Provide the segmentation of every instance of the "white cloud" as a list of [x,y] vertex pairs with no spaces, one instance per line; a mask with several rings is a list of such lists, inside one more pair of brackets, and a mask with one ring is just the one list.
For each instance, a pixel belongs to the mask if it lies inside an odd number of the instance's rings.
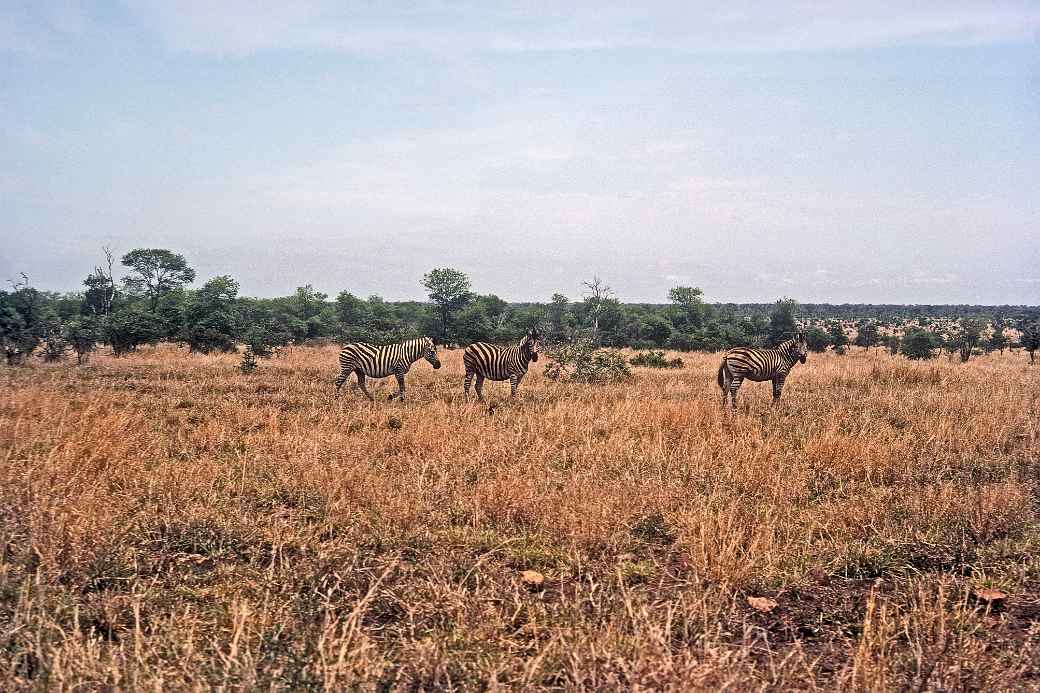
[[132,0],[129,5],[175,49],[224,55],[245,55],[267,50],[324,49],[371,55],[440,53],[581,51],[651,46],[672,50],[711,51],[780,51],[833,49],[900,44],[964,45],[1033,40],[1040,25],[1040,9],[1031,2],[918,2],[897,7],[876,3],[742,3],[723,5],[715,2],[585,3],[532,6],[528,3],[450,3],[369,4],[311,0],[289,3],[259,3],[236,0],[215,3],[198,0],[171,4],[162,0]]

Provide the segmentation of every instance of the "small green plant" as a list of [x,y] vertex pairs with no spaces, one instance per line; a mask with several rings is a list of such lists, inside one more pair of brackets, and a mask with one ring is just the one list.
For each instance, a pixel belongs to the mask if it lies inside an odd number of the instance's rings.
[[662,513],[656,510],[635,520],[630,528],[632,535],[647,542],[653,543],[670,544],[675,541],[675,535]]
[[682,369],[684,365],[682,358],[667,359],[663,351],[657,350],[650,350],[645,352],[639,352],[629,360],[630,365],[638,367],[658,368],[667,369]]
[[63,359],[69,344],[61,324],[56,321],[48,323],[44,328],[42,340],[43,344],[41,356],[45,362],[56,362]]
[[545,368],[544,372],[547,378],[559,381],[595,384],[604,384],[620,382],[630,377],[631,372],[624,357],[616,350],[596,348],[591,340],[581,339],[555,347],[548,352],[550,359]]
[[240,369],[243,374],[252,374],[257,368],[257,357],[251,346],[247,346],[243,354]]

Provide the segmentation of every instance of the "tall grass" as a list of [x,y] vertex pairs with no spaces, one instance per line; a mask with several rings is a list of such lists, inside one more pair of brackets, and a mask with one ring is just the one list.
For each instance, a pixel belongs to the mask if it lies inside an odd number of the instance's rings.
[[[440,372],[419,363],[409,376],[409,402],[370,404],[348,386],[334,400],[335,348],[295,348],[243,375],[235,355],[198,356],[162,346],[120,359],[98,355],[89,366],[42,365],[0,372],[0,674],[1,688],[375,688],[592,688],[930,690],[1040,686],[1039,372],[1020,357],[992,355],[968,362],[912,363],[877,352],[817,356],[793,372],[778,408],[771,405],[768,385],[747,385],[737,414],[722,409],[714,376],[719,356],[686,353],[681,371],[636,371],[629,383],[602,387],[552,383],[532,370],[514,402],[503,384],[489,386],[491,404],[463,403],[461,351],[445,352]],[[749,606],[747,596],[770,597],[778,606],[765,613]],[[981,602],[975,593],[986,586],[1006,592],[1007,599]],[[544,584],[530,588],[519,575],[527,569],[544,574]]]

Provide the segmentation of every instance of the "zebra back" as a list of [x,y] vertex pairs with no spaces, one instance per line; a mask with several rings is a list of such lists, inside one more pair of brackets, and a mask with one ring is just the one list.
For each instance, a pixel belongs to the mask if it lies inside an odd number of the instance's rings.
[[386,345],[375,345],[363,342],[354,343],[345,345],[339,355],[341,370],[348,371],[360,369],[367,377],[384,377],[392,373],[399,366],[409,366],[423,356],[433,353],[433,341],[429,336]]
[[771,348],[739,347],[728,350],[724,357],[723,364],[734,374],[752,380],[769,380],[780,374],[786,374],[799,359],[804,363],[806,359],[804,336],[800,335]]
[[463,360],[467,373],[475,373],[492,380],[505,380],[514,375],[526,373],[530,361],[537,361],[539,348],[540,334],[535,330],[530,330],[517,344],[505,347],[483,342],[471,343],[465,350]]

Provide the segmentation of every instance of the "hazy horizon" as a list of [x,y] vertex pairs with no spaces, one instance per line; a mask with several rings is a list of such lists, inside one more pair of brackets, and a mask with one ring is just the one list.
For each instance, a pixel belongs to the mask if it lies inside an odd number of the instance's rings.
[[546,301],[556,291],[578,300],[584,279],[603,277],[622,301],[664,303],[672,285],[699,285],[709,302],[768,302],[787,295],[806,303],[1040,305],[1040,140],[1040,7],[1031,2],[925,2],[902,6],[672,3],[551,5],[417,3],[389,8],[318,1],[256,8],[245,2],[169,4],[143,0],[124,3],[12,3],[0,10],[0,201],[0,281],[24,271],[41,290],[76,290],[109,245],[117,257],[136,247],[164,247],[184,254],[202,281],[222,273],[238,279],[243,295],[286,295],[300,285],[396,300],[423,300],[422,275],[433,267],[454,267],[471,275],[474,290],[514,301]]

